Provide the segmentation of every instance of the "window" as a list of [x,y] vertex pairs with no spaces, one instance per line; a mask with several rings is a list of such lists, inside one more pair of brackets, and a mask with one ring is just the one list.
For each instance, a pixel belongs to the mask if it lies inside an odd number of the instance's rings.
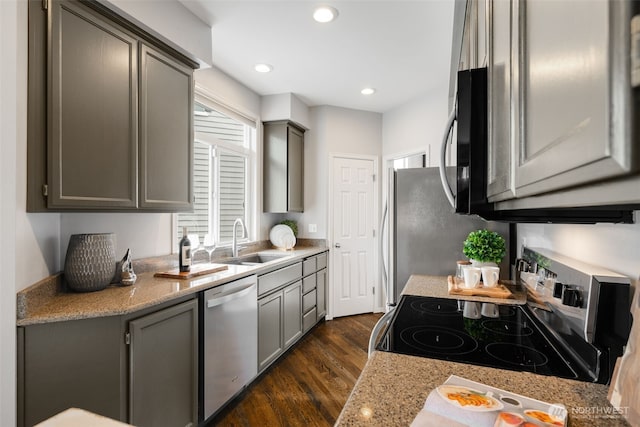
[[190,213],[180,213],[176,215],[176,243],[182,238],[182,227],[187,227],[189,236],[197,235],[201,244],[206,233],[214,234],[217,247],[231,244],[233,224],[236,218],[241,218],[249,231],[251,240],[251,225],[253,217],[252,183],[251,179],[254,174],[255,124],[251,121],[232,112],[221,106],[197,96],[194,108],[194,211]]

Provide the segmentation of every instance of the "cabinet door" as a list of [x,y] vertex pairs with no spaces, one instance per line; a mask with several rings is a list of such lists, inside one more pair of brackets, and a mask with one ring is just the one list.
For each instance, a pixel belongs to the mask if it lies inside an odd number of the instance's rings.
[[265,212],[281,213],[288,212],[302,212],[304,201],[304,152],[303,131],[290,123],[284,122],[270,122],[264,124],[264,133],[263,196],[263,207]]
[[166,211],[182,211],[192,209],[193,203],[192,173],[193,159],[193,73],[190,68],[147,46],[142,44],[140,67],[140,177],[141,207]]
[[48,207],[53,208],[133,208],[137,206],[137,129],[138,125],[137,108],[138,73],[137,62],[137,43],[134,38],[95,13],[75,2],[57,0],[51,3],[50,12],[49,89],[48,114],[50,118],[48,142]]
[[487,194],[490,201],[509,199],[515,196],[513,175],[512,168],[514,164],[512,156],[517,128],[511,124],[516,123],[517,112],[512,85],[513,68],[512,55],[517,54],[517,50],[513,50],[513,45],[517,46],[517,38],[512,39],[512,33],[518,34],[513,27],[517,25],[517,19],[512,21],[512,8],[518,7],[512,2],[491,0],[489,4],[489,63],[488,72],[489,76],[488,93],[489,102],[488,145]]
[[629,133],[631,119],[623,116],[630,107],[629,71],[624,72],[629,50],[628,22],[616,22],[626,2],[611,2],[604,0],[581,2],[564,0],[551,2],[525,1],[521,15],[521,39],[522,43],[520,63],[521,95],[521,131],[516,179],[518,197],[537,194],[629,173],[635,166],[632,159],[638,156]]
[[327,287],[327,279],[326,268],[317,272],[316,278],[317,302],[317,319],[320,319],[326,315]]
[[302,333],[302,281],[298,281],[284,289],[283,294],[284,309],[283,314],[284,349],[295,343]]
[[288,212],[303,212],[304,208],[304,152],[303,133],[297,129],[290,126],[288,128],[288,151],[287,155],[288,161]]
[[24,328],[18,328],[18,351],[19,355],[18,366],[18,426],[33,426],[71,407],[79,407],[103,416],[126,422],[126,399],[122,394],[127,388],[121,384],[126,375],[126,364],[122,363],[120,356],[123,343],[123,332],[120,326],[120,319],[116,316],[31,325]]
[[198,377],[198,310],[196,299],[171,307],[129,322],[131,338],[130,351],[130,371],[129,422],[137,426],[197,426]]
[[283,293],[280,291],[273,295],[258,300],[258,371],[261,371],[280,355],[283,350],[282,326],[283,304]]

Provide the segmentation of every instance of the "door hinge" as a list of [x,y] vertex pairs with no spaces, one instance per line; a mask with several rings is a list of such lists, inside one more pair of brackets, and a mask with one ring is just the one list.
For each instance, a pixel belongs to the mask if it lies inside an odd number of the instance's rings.
[[372,235],[375,239],[376,235],[376,232],[374,228],[372,231]]
[[47,197],[48,195],[48,185],[46,184],[45,183],[42,187],[42,193],[44,197]]
[[373,174],[372,177],[374,183],[376,180],[376,174]]
[[375,295],[375,287],[372,287],[372,294]]
[[126,345],[130,345],[131,343],[131,337],[129,332],[128,331],[125,335],[125,343]]
[[44,10],[48,10],[48,0],[42,0],[42,9]]

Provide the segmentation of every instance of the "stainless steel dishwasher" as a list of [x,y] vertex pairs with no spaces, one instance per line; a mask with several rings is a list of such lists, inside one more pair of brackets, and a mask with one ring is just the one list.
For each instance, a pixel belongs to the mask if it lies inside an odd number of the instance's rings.
[[254,275],[205,291],[203,295],[203,384],[203,420],[206,420],[217,411],[257,375],[257,329],[258,325],[257,308],[257,279]]

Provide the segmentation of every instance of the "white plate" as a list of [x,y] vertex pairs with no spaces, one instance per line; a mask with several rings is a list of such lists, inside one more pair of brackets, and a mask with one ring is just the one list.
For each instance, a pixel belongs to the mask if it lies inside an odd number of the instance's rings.
[[270,240],[273,245],[278,248],[282,248],[287,249],[291,248],[295,246],[296,240],[292,230],[290,227],[284,224],[278,224],[273,227],[270,231]]
[[[501,410],[504,405],[499,401],[488,394],[462,386],[448,385],[442,385],[436,389],[439,395],[447,402],[458,408],[470,411],[479,412],[484,412]],[[484,403],[479,405],[475,405],[471,403],[465,404],[454,398],[450,397],[450,395],[463,395],[478,396]]]

